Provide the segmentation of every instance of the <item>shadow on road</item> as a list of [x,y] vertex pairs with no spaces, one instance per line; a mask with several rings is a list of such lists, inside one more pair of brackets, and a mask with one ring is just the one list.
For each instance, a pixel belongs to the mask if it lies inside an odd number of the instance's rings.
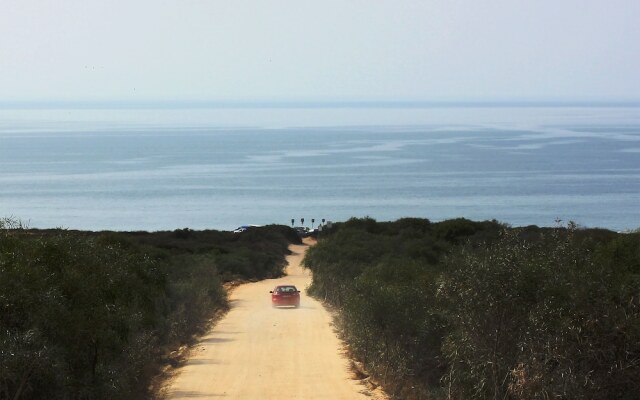
[[211,337],[212,338],[207,338],[203,339],[198,342],[199,344],[212,343],[224,343],[234,341],[234,339],[227,338],[223,338]]
[[225,394],[203,393],[204,392],[190,391],[172,391],[171,394],[172,398],[176,399],[185,398],[199,398],[220,397],[225,397]]

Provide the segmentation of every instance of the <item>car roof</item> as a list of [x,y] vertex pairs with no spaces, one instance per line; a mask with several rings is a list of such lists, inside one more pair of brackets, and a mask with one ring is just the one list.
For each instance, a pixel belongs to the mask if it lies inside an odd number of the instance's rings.
[[294,285],[290,285],[290,284],[288,285],[277,285],[276,288],[285,287],[295,287],[293,288],[297,287]]

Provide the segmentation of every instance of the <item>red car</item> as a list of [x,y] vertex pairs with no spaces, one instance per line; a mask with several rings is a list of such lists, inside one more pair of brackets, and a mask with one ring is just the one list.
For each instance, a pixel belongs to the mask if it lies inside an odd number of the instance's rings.
[[274,288],[271,292],[272,305],[273,307],[282,306],[292,306],[296,307],[296,308],[300,306],[300,292],[295,286],[291,285],[279,285]]

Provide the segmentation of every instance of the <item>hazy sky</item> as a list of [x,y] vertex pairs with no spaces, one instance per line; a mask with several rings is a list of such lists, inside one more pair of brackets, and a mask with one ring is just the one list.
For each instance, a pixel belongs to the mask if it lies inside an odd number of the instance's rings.
[[428,100],[530,98],[612,99],[640,97],[640,0],[422,0],[321,0],[198,0],[0,0],[0,101],[44,99],[91,100],[324,99],[423,99]]

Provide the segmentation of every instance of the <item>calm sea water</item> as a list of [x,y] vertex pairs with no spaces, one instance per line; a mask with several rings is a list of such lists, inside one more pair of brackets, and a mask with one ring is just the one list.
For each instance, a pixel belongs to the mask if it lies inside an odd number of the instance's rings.
[[0,110],[0,217],[15,217],[36,228],[59,227],[96,230],[159,230],[189,227],[195,229],[231,229],[244,224],[290,224],[292,218],[310,225],[311,219],[339,221],[355,216],[389,220],[410,216],[439,220],[461,216],[476,220],[495,219],[516,226],[534,224],[551,227],[556,219],[572,220],[584,226],[626,230],[640,227],[640,107],[410,108],[343,108],[287,109],[283,108],[114,110]]

